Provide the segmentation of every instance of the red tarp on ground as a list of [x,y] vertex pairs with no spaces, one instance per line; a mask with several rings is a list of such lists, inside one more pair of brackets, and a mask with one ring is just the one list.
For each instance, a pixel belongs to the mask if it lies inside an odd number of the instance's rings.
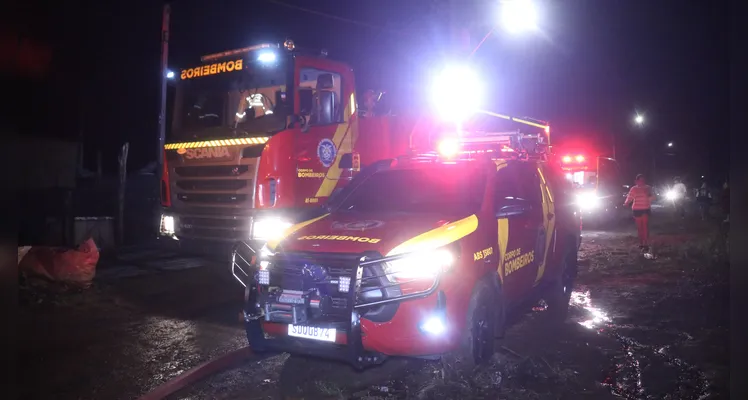
[[42,246],[33,246],[19,263],[19,271],[28,278],[41,278],[53,282],[62,283],[81,288],[89,288],[94,277],[100,254],[93,240],[89,238],[76,249],[65,249]]

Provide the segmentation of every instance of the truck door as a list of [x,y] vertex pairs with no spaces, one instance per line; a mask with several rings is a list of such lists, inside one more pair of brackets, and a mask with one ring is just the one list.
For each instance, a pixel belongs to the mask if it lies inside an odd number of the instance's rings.
[[352,153],[357,133],[355,115],[355,100],[353,89],[353,75],[349,73],[340,73],[329,67],[322,61],[311,59],[298,62],[296,68],[296,111],[305,119],[300,124],[295,140],[296,186],[295,196],[297,206],[324,202],[342,182],[347,182],[352,178],[355,160]]
[[494,197],[494,207],[498,225],[499,273],[502,278],[504,292],[509,303],[515,303],[523,300],[523,296],[531,290],[534,284],[537,273],[537,257],[539,236],[542,223],[542,203],[538,203],[539,190],[535,193],[528,191],[529,185],[521,181],[527,174],[522,167],[523,162],[510,162],[500,166],[497,172],[496,187]]

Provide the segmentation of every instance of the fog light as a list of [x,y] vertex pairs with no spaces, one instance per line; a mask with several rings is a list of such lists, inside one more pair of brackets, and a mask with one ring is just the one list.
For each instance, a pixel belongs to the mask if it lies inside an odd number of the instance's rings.
[[270,283],[270,274],[269,270],[265,269],[258,271],[258,281],[260,285],[269,285]]
[[167,235],[175,235],[175,222],[173,216],[166,215],[162,215],[161,219],[161,223],[160,230],[162,234]]
[[441,316],[431,316],[421,323],[421,330],[429,334],[434,335],[440,335],[446,331],[446,326],[444,320]]
[[351,278],[347,276],[340,276],[338,282],[338,288],[339,292],[344,293],[348,293],[350,289]]

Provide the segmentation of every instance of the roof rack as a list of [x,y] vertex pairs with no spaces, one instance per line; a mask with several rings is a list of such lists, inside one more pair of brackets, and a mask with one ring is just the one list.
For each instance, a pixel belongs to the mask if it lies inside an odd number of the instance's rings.
[[519,118],[487,111],[479,111],[483,114],[523,124],[537,129],[523,129],[495,131],[462,131],[456,138],[463,153],[494,153],[496,158],[517,158],[521,159],[536,158],[547,159],[550,151],[550,125],[545,121],[525,117]]
[[201,57],[201,61],[204,62],[213,61],[229,57],[263,49],[280,49],[282,48],[286,50],[290,53],[311,55],[313,54],[322,57],[326,57],[328,54],[327,50],[323,49],[317,51],[313,51],[309,49],[302,48],[298,48],[292,40],[289,39],[281,44],[277,43],[264,43],[246,47],[206,55]]

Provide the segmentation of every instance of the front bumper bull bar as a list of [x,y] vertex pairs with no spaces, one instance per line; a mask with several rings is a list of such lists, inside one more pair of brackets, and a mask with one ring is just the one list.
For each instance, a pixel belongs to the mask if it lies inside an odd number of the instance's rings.
[[[273,264],[268,268],[272,272],[269,285],[259,285],[257,261],[251,255],[257,253],[247,243],[238,243],[232,252],[232,274],[245,288],[245,308],[244,313],[247,335],[250,346],[257,352],[286,352],[342,361],[360,369],[382,363],[388,355],[364,350],[360,319],[366,319],[368,310],[429,296],[434,293],[439,286],[441,275],[437,274],[428,288],[404,293],[399,289],[403,286],[418,280],[390,281],[383,263],[404,258],[407,254],[388,257],[383,257],[378,253],[353,254],[343,255],[319,253],[300,253],[278,254],[265,259]],[[336,265],[328,269],[333,273],[302,290],[286,290],[282,284],[289,271],[279,266],[290,264],[297,265]],[[333,328],[344,334],[344,342],[339,339],[333,343],[289,336],[285,333],[269,334],[263,328],[262,323],[278,324],[275,328],[284,328],[289,324],[323,328]],[[324,313],[322,305],[330,303],[329,296],[320,296],[321,288],[339,285],[341,277],[350,279],[349,291],[338,293],[337,303],[346,305],[333,314]],[[382,297],[371,297],[366,294],[375,291],[382,293]]]

